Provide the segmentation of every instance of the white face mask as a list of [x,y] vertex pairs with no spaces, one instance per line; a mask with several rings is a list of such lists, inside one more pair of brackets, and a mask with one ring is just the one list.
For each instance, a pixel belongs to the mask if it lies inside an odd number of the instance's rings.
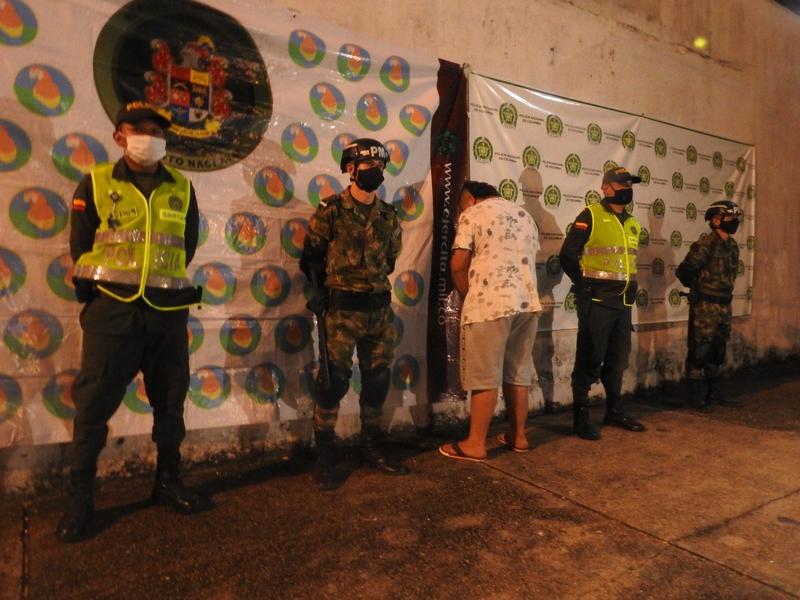
[[127,144],[125,152],[129,157],[137,163],[144,166],[151,166],[166,156],[166,140],[161,138],[147,135],[126,135]]

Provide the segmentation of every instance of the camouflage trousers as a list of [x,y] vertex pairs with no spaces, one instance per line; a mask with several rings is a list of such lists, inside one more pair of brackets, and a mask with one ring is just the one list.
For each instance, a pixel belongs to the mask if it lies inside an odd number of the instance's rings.
[[[340,393],[343,397],[347,390],[347,383],[337,382],[337,378],[350,377],[352,370],[354,349],[358,358],[360,371],[362,376],[362,387],[360,397],[360,410],[362,427],[379,426],[382,415],[382,406],[386,396],[379,398],[368,397],[371,387],[367,379],[375,372],[388,369],[393,358],[395,339],[394,314],[390,306],[368,311],[357,311],[333,309],[327,312],[325,318],[325,326],[332,381],[332,388],[343,386]],[[315,406],[314,417],[315,429],[332,429],[335,425],[338,414],[338,401],[335,407],[323,408],[318,402]]]
[[701,379],[715,376],[724,363],[727,342],[731,333],[732,308],[730,304],[725,305],[704,301],[698,301],[691,306],[690,310],[688,336],[687,375],[688,379]]

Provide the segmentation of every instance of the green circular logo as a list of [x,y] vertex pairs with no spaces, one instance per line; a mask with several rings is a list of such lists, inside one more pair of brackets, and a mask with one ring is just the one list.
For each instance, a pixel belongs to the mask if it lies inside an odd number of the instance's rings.
[[545,190],[543,196],[545,205],[551,207],[556,207],[560,206],[561,198],[561,193],[559,188],[555,185],[549,185]]
[[563,122],[558,116],[554,114],[550,114],[546,119],[546,128],[548,135],[555,137],[560,137],[563,132]]
[[631,202],[629,203],[624,205],[624,211],[630,215],[633,215],[634,209],[634,204],[635,203]]
[[744,157],[738,157],[736,163],[736,167],[738,171],[743,173],[745,171],[746,165],[746,161]]
[[689,145],[686,149],[686,159],[688,163],[693,164],[697,162],[698,157],[696,148],[692,145]]
[[477,137],[473,143],[473,156],[478,162],[485,163],[491,162],[493,155],[493,148],[491,142],[485,137]]
[[553,277],[558,276],[561,272],[561,264],[558,255],[551,255],[546,262],[545,267],[547,275]]
[[687,220],[692,221],[696,220],[697,216],[697,206],[693,203],[689,202],[686,207],[685,211],[685,215]]
[[624,148],[628,151],[632,151],[634,149],[636,141],[636,137],[634,133],[630,130],[626,130],[621,137],[621,143]]
[[666,207],[665,202],[661,198],[657,198],[652,204],[651,208],[654,216],[659,218],[664,217],[666,211]]
[[679,289],[672,289],[669,293],[668,299],[670,306],[679,306],[681,303],[681,297]]
[[596,123],[593,122],[588,125],[587,130],[587,138],[589,143],[596,145],[601,144],[603,135],[602,128]]
[[510,103],[504,103],[499,107],[498,114],[501,125],[510,128],[515,128],[517,123],[518,113],[516,107]]
[[655,258],[652,263],[651,270],[653,276],[660,277],[664,275],[665,270],[665,266],[664,261],[660,258]]
[[721,169],[723,165],[723,156],[719,151],[713,153],[712,162],[713,167],[717,169]]
[[573,292],[569,292],[565,298],[564,303],[564,309],[568,312],[575,312],[576,308],[576,297]]
[[672,176],[672,186],[674,190],[679,191],[683,189],[684,182],[683,178],[682,173],[675,171]]
[[637,174],[642,179],[641,184],[644,185],[649,185],[651,179],[651,175],[650,171],[648,167],[644,165],[639,167]]
[[650,236],[649,231],[643,227],[639,234],[639,246],[649,246]]
[[594,190],[590,190],[586,192],[584,199],[585,199],[585,205],[588,206],[599,203],[602,198],[598,192]]
[[614,161],[612,160],[607,160],[606,162],[605,160],[603,167],[603,171],[604,173],[617,168],[620,166]]
[[660,158],[664,158],[667,153],[667,147],[668,149],[667,142],[662,138],[660,137],[655,140],[654,145],[654,151],[656,156]]
[[579,175],[581,170],[581,160],[579,156],[574,153],[570,153],[566,158],[564,162],[565,169],[568,175],[574,177]]
[[724,186],[724,192],[726,197],[730,199],[734,196],[735,190],[735,183],[732,181],[727,181]]
[[649,303],[649,295],[647,291],[643,288],[638,288],[636,295],[636,304],[638,308],[646,308]]
[[755,248],[755,236],[748,236],[746,244],[747,249],[750,250],[754,250]]
[[755,199],[756,193],[756,189],[754,185],[751,184],[747,186],[746,194],[747,200],[751,200]]
[[523,151],[522,156],[523,167],[532,167],[538,169],[539,165],[540,167],[541,158],[540,154],[537,149],[533,146],[528,145]]
[[670,236],[670,245],[675,248],[680,248],[682,245],[682,235],[680,231],[674,230]]
[[710,180],[704,176],[700,179],[698,187],[701,194],[707,195],[710,191]]
[[503,179],[498,186],[498,190],[503,198],[507,200],[512,202],[516,200],[518,195],[518,188],[515,182],[511,179]]

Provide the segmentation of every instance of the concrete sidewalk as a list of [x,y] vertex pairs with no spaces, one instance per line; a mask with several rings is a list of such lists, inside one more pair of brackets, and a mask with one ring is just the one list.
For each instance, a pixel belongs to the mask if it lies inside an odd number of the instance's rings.
[[61,511],[61,497],[37,498],[24,504],[7,499],[0,507],[0,598],[14,598],[773,598],[800,597],[800,377],[782,376],[760,381],[742,378],[728,384],[730,392],[748,402],[745,409],[717,408],[709,416],[669,406],[673,399],[663,395],[631,408],[650,428],[642,435],[604,427],[602,441],[591,443],[568,435],[571,423],[568,413],[532,418],[529,436],[534,450],[524,455],[494,447],[486,464],[446,460],[435,449],[444,440],[426,439],[414,448],[396,448],[414,470],[410,477],[394,478],[356,468],[340,490],[320,494],[310,482],[311,458],[298,457],[271,466],[251,463],[195,469],[188,479],[212,493],[217,506],[213,512],[187,517],[147,504],[151,480],[142,478],[102,483],[98,492],[99,533],[81,545],[63,546],[51,534]]

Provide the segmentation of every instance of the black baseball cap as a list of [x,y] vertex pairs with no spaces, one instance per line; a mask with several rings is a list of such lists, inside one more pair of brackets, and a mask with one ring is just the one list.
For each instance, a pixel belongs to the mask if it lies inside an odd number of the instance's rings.
[[142,101],[134,101],[123,105],[118,111],[115,122],[116,128],[122,123],[136,124],[144,120],[150,120],[156,123],[164,129],[169,129],[171,125],[170,119],[163,113],[158,111],[151,105]]
[[642,182],[642,178],[631,174],[623,167],[616,167],[618,168],[611,169],[605,172],[603,176],[603,183],[627,183],[636,184]]

